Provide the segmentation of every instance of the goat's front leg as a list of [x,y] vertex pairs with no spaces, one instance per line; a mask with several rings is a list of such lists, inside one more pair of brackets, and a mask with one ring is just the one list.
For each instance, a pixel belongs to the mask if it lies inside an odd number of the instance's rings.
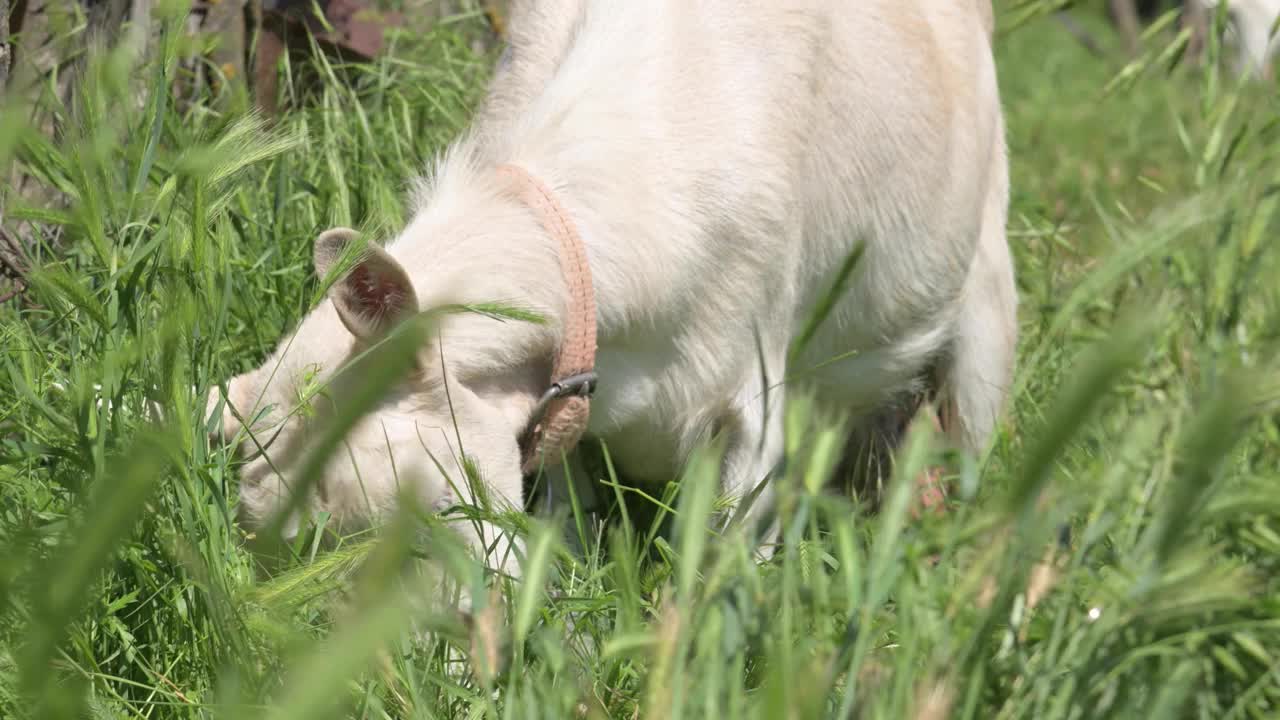
[[738,514],[739,508],[759,487],[759,491],[741,517],[748,530],[758,530],[758,525],[767,519],[768,525],[761,534],[757,554],[762,559],[770,559],[775,552],[780,532],[780,520],[773,515],[776,495],[771,475],[779,467],[784,455],[784,391],[781,382],[771,387],[769,378],[781,377],[783,363],[780,358],[766,367],[775,372],[759,373],[744,384],[728,413],[721,418],[721,429],[728,442],[722,464],[721,489],[729,500],[728,517]]

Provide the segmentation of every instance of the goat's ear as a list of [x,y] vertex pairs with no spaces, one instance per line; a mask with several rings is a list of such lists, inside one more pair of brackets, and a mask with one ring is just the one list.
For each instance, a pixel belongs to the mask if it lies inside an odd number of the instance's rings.
[[[371,339],[384,333],[401,320],[418,311],[418,302],[408,274],[401,265],[384,250],[376,245],[369,245],[361,251],[351,268],[330,287],[329,294],[342,321],[351,333],[360,339]],[[358,239],[357,232],[347,228],[333,228],[321,234],[315,244],[314,261],[317,274],[322,280],[337,266]]]

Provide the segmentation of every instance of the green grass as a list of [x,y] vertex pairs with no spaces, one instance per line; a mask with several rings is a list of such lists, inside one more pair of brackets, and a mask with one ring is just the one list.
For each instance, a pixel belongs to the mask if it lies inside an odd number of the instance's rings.
[[[27,296],[0,309],[0,717],[719,718],[1263,718],[1280,716],[1280,368],[1280,286],[1274,242],[1280,150],[1275,88],[1240,87],[1224,73],[1171,64],[1162,53],[1173,34],[1151,40],[1152,55],[1129,69],[1092,57],[1046,16],[1016,27],[996,40],[1014,176],[1010,231],[1022,298],[1019,379],[1006,426],[982,462],[938,454],[930,436],[909,438],[898,474],[940,459],[955,473],[961,499],[946,517],[910,521],[903,483],[893,484],[878,515],[812,490],[834,463],[835,419],[816,415],[799,387],[788,409],[787,472],[778,480],[787,546],[775,563],[755,564],[738,529],[709,533],[715,453],[700,454],[685,475],[692,482],[643,494],[617,483],[606,455],[597,475],[618,498],[604,518],[573,517],[567,524],[587,551],[575,555],[552,526],[516,516],[501,519],[528,536],[528,582],[485,591],[483,576],[432,519],[406,511],[376,538],[340,538],[329,552],[306,543],[271,577],[257,571],[232,520],[237,484],[229,456],[208,446],[200,416],[207,387],[254,366],[319,296],[309,265],[312,239],[336,223],[387,233],[403,223],[406,183],[466,123],[493,58],[470,49],[481,20],[469,16],[417,38],[398,38],[391,55],[368,68],[316,67],[319,83],[274,124],[247,115],[242,96],[179,102],[169,94],[183,44],[173,31],[137,66],[122,52],[98,59],[70,109],[43,104],[66,122],[57,142],[25,129],[30,107],[13,101],[0,108],[0,167],[17,166],[69,197],[67,205],[33,205],[1,188],[7,221],[38,221],[41,239]],[[419,608],[412,600],[436,593],[432,578],[401,573],[423,555],[441,561],[478,599],[471,619]],[[164,425],[148,422],[149,401],[166,408]],[[1083,21],[1113,44],[1099,15]],[[1071,525],[1068,547],[1056,544],[1062,523]]]

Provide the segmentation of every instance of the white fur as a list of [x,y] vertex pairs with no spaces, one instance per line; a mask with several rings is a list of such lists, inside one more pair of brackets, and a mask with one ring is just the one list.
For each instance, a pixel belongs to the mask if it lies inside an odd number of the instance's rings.
[[1255,73],[1265,77],[1272,77],[1271,63],[1280,43],[1271,31],[1280,13],[1280,0],[1191,0],[1200,3],[1211,13],[1221,4],[1226,4],[1229,22],[1237,52],[1236,71],[1245,74]]
[[[516,438],[545,386],[567,300],[555,244],[493,172],[501,162],[518,162],[553,188],[585,238],[598,302],[600,380],[589,431],[604,440],[625,476],[646,482],[672,479],[691,449],[718,428],[730,436],[722,479],[725,492],[739,495],[764,478],[781,456],[783,379],[855,350],[857,355],[806,375],[825,402],[862,416],[919,387],[932,363],[941,362],[944,385],[957,414],[956,440],[974,451],[986,444],[1003,405],[1012,373],[1016,296],[1005,232],[1008,184],[1002,117],[991,48],[989,0],[864,0],[855,7],[833,0],[534,0],[517,3],[511,16],[511,49],[471,130],[444,153],[416,194],[414,218],[385,251],[406,270],[420,308],[455,302],[510,301],[539,310],[553,320],[545,327],[459,314],[445,320],[440,341],[422,352],[423,371],[354,431],[308,507],[360,525],[387,511],[397,483],[411,477],[421,498],[437,508],[456,500],[429,454],[455,475],[459,436],[496,498],[518,509],[523,501]],[[368,340],[353,337],[328,300],[315,309],[263,367],[230,382],[230,402],[245,412],[264,403],[291,408],[306,367],[318,368],[321,382]],[[274,510],[309,436],[304,419],[292,418],[266,459],[247,464],[240,493],[243,518],[253,526]],[[785,367],[788,346],[859,241],[866,251],[850,285],[798,364]]]

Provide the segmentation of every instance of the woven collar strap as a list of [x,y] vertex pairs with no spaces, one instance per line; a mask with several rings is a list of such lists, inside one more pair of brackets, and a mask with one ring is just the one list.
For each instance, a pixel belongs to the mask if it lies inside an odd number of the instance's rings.
[[596,386],[594,368],[597,344],[596,306],[591,274],[584,243],[568,213],[549,188],[522,168],[514,165],[502,165],[497,172],[514,184],[517,196],[538,218],[545,231],[558,242],[561,269],[568,291],[568,302],[559,351],[553,363],[550,388],[536,406],[524,439],[523,471],[529,474],[542,465],[554,465],[578,443],[587,428],[590,408],[590,396]]

